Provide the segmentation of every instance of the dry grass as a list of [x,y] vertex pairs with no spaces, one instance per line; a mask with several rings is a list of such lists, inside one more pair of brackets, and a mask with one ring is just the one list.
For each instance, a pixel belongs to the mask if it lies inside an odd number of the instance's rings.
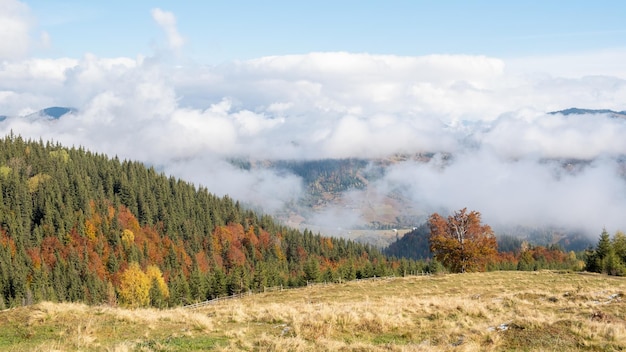
[[105,307],[89,307],[77,304],[44,304],[0,312],[0,350],[24,351],[85,350],[120,351],[176,351],[201,350],[234,351],[470,351],[534,350],[549,351],[577,350],[606,351],[626,349],[626,279],[589,274],[546,272],[501,272],[403,278],[324,285],[249,296],[241,299],[225,301],[194,311],[182,310],[127,310]]

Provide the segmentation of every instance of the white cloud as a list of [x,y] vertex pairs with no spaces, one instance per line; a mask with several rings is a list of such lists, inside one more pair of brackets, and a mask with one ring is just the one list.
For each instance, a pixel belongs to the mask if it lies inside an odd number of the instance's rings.
[[[463,119],[493,121],[494,129],[503,132],[514,131],[522,121],[506,121],[500,114],[527,106],[540,113],[547,107],[555,109],[575,106],[584,99],[585,91],[594,91],[585,99],[592,102],[593,96],[602,98],[600,107],[621,108],[618,102],[624,90],[624,82],[619,79],[543,79],[539,81],[523,81],[516,86],[516,80],[503,74],[497,60],[462,57],[454,58],[442,57],[443,62],[438,64],[440,74],[433,74],[434,58],[398,58],[383,56],[318,53],[283,59],[293,67],[288,69],[279,64],[282,58],[262,59],[211,68],[192,67],[181,70],[171,70],[145,62],[141,59],[105,59],[87,55],[80,60],[29,60],[0,66],[1,88],[13,96],[28,93],[46,97],[42,101],[51,101],[83,108],[102,94],[112,94],[120,98],[127,119],[145,120],[156,116],[168,120],[180,109],[202,115],[205,109],[219,116],[236,131],[237,138],[247,137],[247,141],[239,143],[239,152],[253,141],[266,145],[295,143],[301,147],[302,155],[308,158],[354,156],[423,150],[455,150],[456,132],[444,129],[442,122],[457,121]],[[462,70],[465,62],[469,71],[458,75],[466,80],[443,79],[449,72]],[[560,126],[542,126],[543,136],[547,139]],[[488,142],[497,144],[498,135],[490,134]],[[351,67],[351,72],[341,74],[340,68]],[[539,126],[539,121],[528,122],[528,126]],[[480,80],[484,72],[489,72],[486,79]],[[274,149],[275,157],[280,157],[280,151]],[[378,72],[375,67],[383,67],[384,72]],[[425,72],[431,79],[415,72]],[[206,119],[204,125],[217,120]],[[333,64],[335,56],[340,62]],[[46,106],[29,106],[34,109]]]
[[242,170],[224,161],[209,155],[203,155],[194,160],[183,160],[168,165],[167,171],[192,182],[206,186],[211,192],[221,195],[228,194],[231,198],[244,201],[255,206],[262,206],[262,210],[267,213],[274,214],[278,211],[284,211],[285,204],[293,204],[303,193],[301,178],[293,175],[281,173],[266,169],[251,171]]
[[46,49],[50,47],[51,39],[48,33],[44,31],[40,32],[38,36],[33,37],[33,32],[36,27],[36,22],[30,11],[29,7],[25,3],[15,0],[0,0],[0,60],[18,60],[27,57],[33,49]]
[[175,52],[180,50],[185,43],[184,39],[178,31],[177,27],[176,18],[172,12],[164,11],[159,8],[155,8],[151,10],[151,14],[156,23],[163,29],[167,37],[168,47]]
[[30,31],[32,23],[28,7],[24,4],[15,0],[0,0],[0,59],[16,59],[24,57],[28,53],[30,46]]
[[506,61],[508,70],[518,73],[525,73],[532,72],[536,74],[541,73],[554,77],[573,78],[581,78],[585,76],[611,76],[626,79],[626,69],[623,64],[626,60],[626,48],[615,48],[589,52],[579,52],[515,58]]
[[619,168],[614,159],[600,159],[574,173],[566,173],[559,162],[542,162],[532,157],[515,160],[504,160],[485,150],[458,155],[453,162],[443,168],[431,163],[426,164],[404,163],[392,169],[382,182],[388,183],[385,187],[405,187],[407,194],[425,215],[437,210],[445,212],[466,207],[479,210],[483,213],[485,222],[501,227],[509,225],[542,226],[557,225],[569,230],[583,230],[593,234],[605,227],[611,231],[626,227],[622,214],[626,209],[626,182],[618,175]]
[[602,115],[591,116],[587,115],[578,115],[564,116],[560,114],[553,115],[537,112],[527,112],[523,114],[508,114],[501,117],[494,123],[494,127],[484,136],[483,143],[485,147],[490,147],[498,154],[512,158],[521,158],[531,155],[541,158],[566,158],[590,160],[605,155],[615,155],[626,154],[626,141],[620,137],[626,134],[626,120]]
[[[339,53],[316,53],[262,58],[211,67],[203,66],[168,67],[143,58],[101,58],[90,54],[78,59],[41,60],[37,58],[0,63],[0,115],[16,115],[56,105],[77,107],[78,114],[54,122],[29,120],[15,117],[0,122],[0,132],[14,131],[27,137],[53,139],[67,145],[83,145],[91,150],[150,163],[170,173],[207,186],[212,191],[276,210],[300,197],[303,188],[298,177],[265,169],[239,170],[223,160],[240,158],[265,159],[303,159],[369,157],[382,157],[399,153],[441,152],[454,154],[453,160],[446,168],[434,161],[427,164],[402,163],[366,193],[353,192],[350,199],[363,199],[401,187],[414,202],[411,209],[423,211],[471,207],[483,212],[485,220],[518,223],[558,223],[593,229],[606,225],[626,229],[620,214],[625,213],[624,182],[617,173],[616,157],[626,154],[626,121],[602,116],[574,116],[546,115],[546,111],[575,107],[626,110],[626,81],[618,76],[593,76],[565,77],[521,71],[521,61],[513,71],[506,66],[508,61],[480,56],[437,55],[420,57]],[[563,173],[545,158],[597,159],[594,163],[573,174]],[[153,15],[160,25],[175,28],[174,17],[155,10]],[[321,217],[357,221],[358,215],[330,210]]]

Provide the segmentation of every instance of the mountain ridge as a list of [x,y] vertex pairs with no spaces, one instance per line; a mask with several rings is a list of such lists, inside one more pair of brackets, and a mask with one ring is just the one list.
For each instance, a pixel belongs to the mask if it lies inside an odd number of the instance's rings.
[[31,119],[33,120],[42,118],[49,120],[58,120],[64,116],[71,114],[76,114],[79,110],[72,107],[52,106],[41,109],[35,112],[24,115],[14,116],[4,115],[0,115],[0,122],[4,121],[11,118],[19,117]]
[[548,113],[552,115],[561,114],[565,116],[572,115],[578,115],[589,114],[593,115],[600,114],[606,114],[614,118],[626,118],[626,111],[616,111],[608,109],[585,109],[572,107],[567,109],[556,111],[550,112]]

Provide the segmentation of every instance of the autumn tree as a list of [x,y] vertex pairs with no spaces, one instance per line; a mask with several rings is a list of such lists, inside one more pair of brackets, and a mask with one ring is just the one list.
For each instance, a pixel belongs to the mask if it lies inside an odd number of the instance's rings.
[[150,302],[150,297],[151,279],[144,273],[136,262],[132,262],[126,270],[121,274],[120,281],[120,285],[118,291],[122,303],[132,308],[147,306]]
[[496,239],[490,226],[481,224],[481,214],[476,211],[469,212],[465,208],[450,215],[447,219],[436,213],[432,214],[428,221],[430,232],[429,242],[431,251],[435,259],[441,262],[452,272],[484,271],[486,266],[497,254],[497,244]]
[[149,265],[146,269],[146,275],[150,281],[149,297],[150,303],[152,306],[160,308],[164,307],[166,301],[169,297],[169,290],[167,284],[166,284],[161,271],[156,265]]
[[626,263],[626,235],[623,231],[618,231],[614,234],[612,243],[615,253],[622,262]]
[[[344,239],[323,237],[308,230],[304,232],[281,225],[268,215],[259,215],[227,196],[217,197],[207,189],[161,173],[141,163],[90,152],[82,148],[65,148],[57,143],[25,140],[12,134],[0,139],[0,309],[46,300],[81,302],[163,307],[279,285],[303,285],[307,281],[351,279],[400,271],[395,259],[385,258],[375,247]],[[411,260],[400,272],[417,272],[424,266]]]

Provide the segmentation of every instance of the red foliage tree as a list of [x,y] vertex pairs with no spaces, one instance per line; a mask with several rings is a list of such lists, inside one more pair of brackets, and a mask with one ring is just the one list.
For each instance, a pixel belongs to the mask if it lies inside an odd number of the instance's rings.
[[53,268],[56,264],[56,259],[55,252],[61,252],[63,246],[57,237],[45,237],[42,241],[40,248],[41,248],[41,256],[43,261],[49,268]]
[[195,254],[195,260],[197,264],[198,270],[203,274],[208,272],[211,268],[210,264],[208,260],[208,255],[202,250]]
[[464,208],[445,219],[437,213],[432,214],[429,219],[430,235],[429,239],[431,251],[436,259],[440,261],[453,272],[484,271],[487,264],[497,256],[497,244],[496,239],[490,226],[481,224],[481,214],[476,211],[469,212]]
[[271,235],[266,230],[262,229],[260,229],[258,238],[259,240],[259,244],[261,249],[265,251],[269,249],[270,249],[272,242]]

